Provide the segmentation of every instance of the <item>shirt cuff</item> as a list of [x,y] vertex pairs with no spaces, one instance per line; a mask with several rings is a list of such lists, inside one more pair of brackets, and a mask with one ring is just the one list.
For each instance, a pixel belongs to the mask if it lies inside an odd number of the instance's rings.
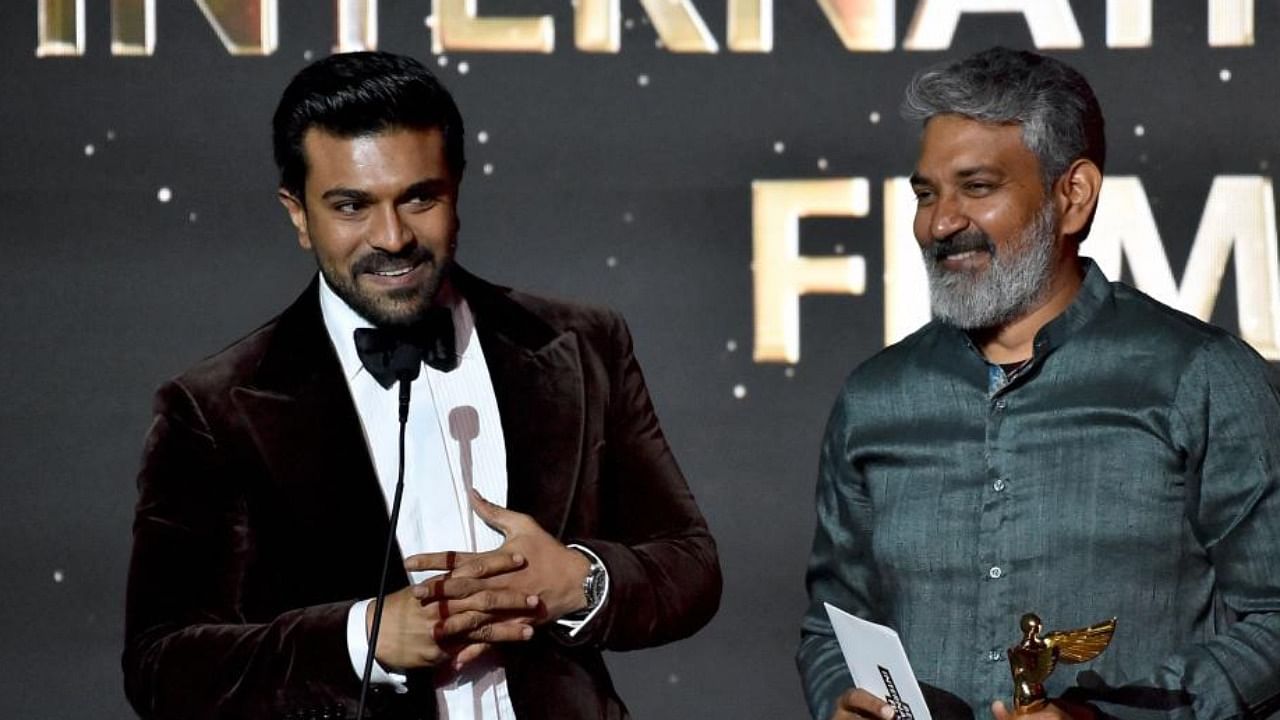
[[[354,603],[349,612],[347,624],[347,641],[350,660],[357,679],[362,679],[367,656],[369,651],[365,620],[368,606],[373,600],[368,599]],[[408,692],[406,675],[387,671],[374,659],[370,680],[370,685],[392,685],[396,693],[401,694]]]
[[589,624],[607,602],[610,588],[610,582],[608,570],[599,556],[586,547],[578,544],[571,544],[566,547],[576,550],[585,554],[595,563],[605,567],[604,574],[603,590],[600,601],[595,607],[591,609],[585,617],[576,619],[560,618],[555,621],[558,626],[568,630],[567,634],[571,637],[577,636],[581,630]]

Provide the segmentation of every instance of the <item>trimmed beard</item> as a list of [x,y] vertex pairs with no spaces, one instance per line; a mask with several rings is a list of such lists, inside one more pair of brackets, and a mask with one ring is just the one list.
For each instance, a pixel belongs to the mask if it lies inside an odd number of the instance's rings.
[[376,327],[411,327],[423,319],[434,304],[436,297],[453,262],[452,254],[443,258],[435,255],[425,248],[420,247],[408,255],[414,264],[429,263],[434,266],[430,276],[424,284],[384,296],[367,293],[358,286],[355,279],[360,274],[394,266],[398,258],[384,253],[375,253],[365,256],[353,264],[349,275],[344,276],[323,263],[317,262],[320,271],[335,294],[364,319]]
[[[1014,244],[1004,253],[998,252],[989,235],[975,228],[944,242],[935,242],[922,250],[929,281],[932,314],[937,318],[964,330],[992,328],[1010,322],[1034,308],[1050,289],[1056,245],[1057,223],[1052,203],[1047,199],[1029,225],[1025,227]],[[988,267],[977,271],[949,270],[943,266],[944,252],[954,252],[955,245],[986,250],[990,256]]]

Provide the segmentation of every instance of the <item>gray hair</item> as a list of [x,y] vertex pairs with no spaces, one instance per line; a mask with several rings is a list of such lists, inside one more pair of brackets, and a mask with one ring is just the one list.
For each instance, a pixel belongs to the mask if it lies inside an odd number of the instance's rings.
[[902,108],[904,118],[925,122],[938,114],[955,114],[988,123],[1021,125],[1024,145],[1037,156],[1046,189],[1078,158],[1090,159],[1102,171],[1105,161],[1104,122],[1100,106],[1089,84],[1081,74],[1061,61],[1034,53],[995,47],[942,67],[928,69],[916,75],[907,88]]

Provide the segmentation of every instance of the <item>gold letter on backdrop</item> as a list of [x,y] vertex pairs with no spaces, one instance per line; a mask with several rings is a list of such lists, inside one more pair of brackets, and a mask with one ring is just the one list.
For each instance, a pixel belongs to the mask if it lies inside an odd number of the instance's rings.
[[703,20],[689,0],[640,0],[643,7],[651,19],[654,27],[666,48],[674,52],[695,53],[715,53],[719,49],[716,41]]
[[334,52],[338,53],[375,50],[378,43],[378,9],[377,0],[337,0],[336,37]]
[[753,181],[753,259],[755,326],[754,361],[796,363],[800,358],[799,299],[802,294],[822,293],[863,294],[865,290],[865,259],[860,256],[818,258],[801,256],[799,252],[799,222],[801,218],[815,216],[840,216],[863,217],[869,213],[869,183],[863,178],[844,179]]
[[773,45],[773,0],[729,0],[728,11],[727,45],[730,50],[737,52],[771,52]]
[[892,51],[895,47],[895,0],[818,0],[820,6],[846,48],[852,51]]
[[276,50],[278,42],[277,7],[276,0],[195,0],[228,52],[233,55],[270,55]]
[[554,48],[554,24],[551,16],[487,18],[479,17],[475,0],[434,0],[435,27],[433,34],[433,51],[438,54],[449,51],[484,51],[550,53]]
[[155,42],[155,7],[154,0],[111,0],[111,51],[114,56],[150,56],[154,54]]
[[575,44],[578,49],[587,52],[616,53],[620,50],[620,15],[619,0],[578,0],[575,4]]
[[1152,46],[1152,24],[1153,0],[1107,0],[1106,13],[1106,42],[1108,47],[1119,48],[1143,48]]
[[1254,45],[1254,0],[1210,0],[1208,26],[1208,44],[1215,47],[1248,46]]
[[84,7],[83,0],[39,0],[37,16],[38,27],[37,29],[38,41],[36,52],[37,57],[65,56],[79,56],[84,54]]
[[1038,49],[1081,48],[1083,40],[1068,0],[920,0],[903,44],[908,50],[944,50],[950,46],[962,13],[1022,13],[1028,25],[1035,45]]
[[917,201],[908,178],[898,177],[884,181],[884,342],[886,346],[901,340],[931,320],[930,298],[927,275],[919,246],[914,237],[913,225]]
[[1271,179],[1260,176],[1219,176],[1214,179],[1184,272],[1181,287],[1176,284],[1140,179],[1132,176],[1106,177],[1091,235],[1081,249],[1096,260],[1108,278],[1120,278],[1122,255],[1126,260],[1136,286],[1157,299],[1206,321],[1210,319],[1230,255],[1234,251],[1239,331],[1242,338],[1269,360],[1280,360],[1280,261],[1277,256],[1277,230]]

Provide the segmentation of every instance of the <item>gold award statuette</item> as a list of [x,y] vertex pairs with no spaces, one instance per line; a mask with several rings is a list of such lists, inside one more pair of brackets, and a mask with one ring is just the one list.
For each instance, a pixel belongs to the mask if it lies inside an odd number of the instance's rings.
[[1010,667],[1014,682],[1014,708],[1016,714],[1028,714],[1042,709],[1047,703],[1044,682],[1052,673],[1059,662],[1073,664],[1089,661],[1101,654],[1110,644],[1116,625],[1116,618],[1082,628],[1064,631],[1052,631],[1041,637],[1042,620],[1032,612],[1021,617],[1022,641],[1007,650]]

